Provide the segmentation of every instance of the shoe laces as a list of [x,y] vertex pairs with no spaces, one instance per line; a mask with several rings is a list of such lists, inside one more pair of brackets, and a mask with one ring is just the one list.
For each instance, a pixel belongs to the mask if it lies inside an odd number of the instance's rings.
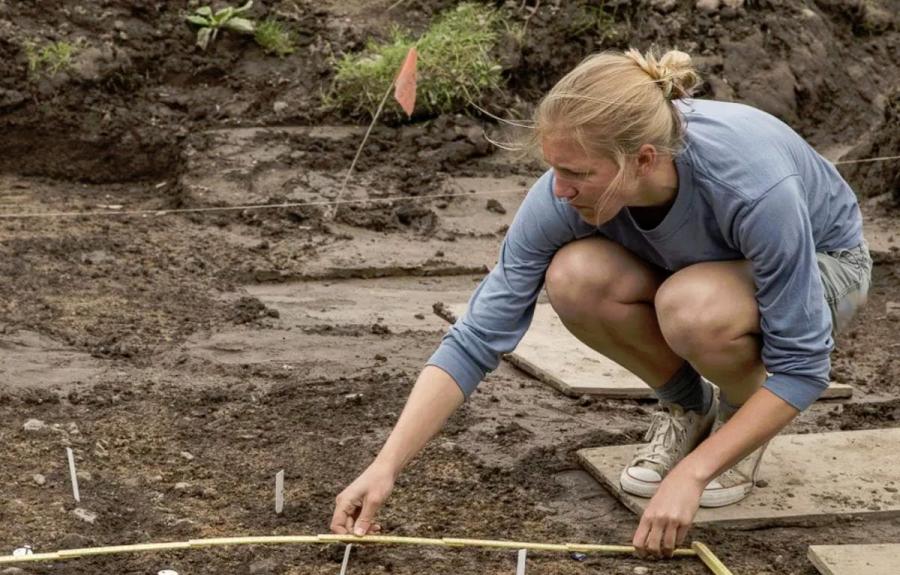
[[687,430],[685,422],[686,414],[677,414],[672,411],[668,410],[658,412],[653,414],[650,427],[644,437],[645,444],[639,447],[636,453],[636,459],[660,465],[668,470],[680,456],[680,450],[687,440]]

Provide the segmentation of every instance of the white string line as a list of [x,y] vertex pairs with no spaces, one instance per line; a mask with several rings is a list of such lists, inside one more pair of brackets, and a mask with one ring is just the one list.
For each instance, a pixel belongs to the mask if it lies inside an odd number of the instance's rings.
[[848,160],[836,162],[833,162],[834,165],[850,164],[881,161],[900,159],[900,154],[895,156],[890,156],[871,158],[862,159],[854,160]]
[[409,200],[480,196],[521,193],[527,191],[523,188],[513,190],[509,189],[483,192],[453,193],[412,196],[391,196],[379,198],[352,199],[333,201],[321,201],[272,204],[258,204],[235,206],[151,210],[130,210],[87,212],[61,212],[10,214],[0,214],[0,219],[16,219],[50,217],[84,217],[105,216],[154,215],[158,216],[177,213],[189,213],[262,209],[270,209],[315,206],[324,206],[373,202],[385,202]]
[[[524,190],[501,190],[486,192],[476,192],[453,194],[438,194],[415,196],[399,196],[350,200],[307,202],[272,204],[258,204],[235,206],[195,208],[148,210],[135,210],[92,212],[57,212],[14,214],[0,214],[0,219],[19,219],[49,217],[85,217],[108,216],[143,215],[154,215],[158,216],[177,213],[195,213],[221,211],[226,211],[316,206],[325,206],[384,201],[406,201],[420,199],[429,199],[459,197],[482,196],[496,194],[520,193]],[[900,159],[900,155],[832,162],[835,165],[850,164],[893,160]],[[3,204],[3,206],[12,206],[15,204]]]

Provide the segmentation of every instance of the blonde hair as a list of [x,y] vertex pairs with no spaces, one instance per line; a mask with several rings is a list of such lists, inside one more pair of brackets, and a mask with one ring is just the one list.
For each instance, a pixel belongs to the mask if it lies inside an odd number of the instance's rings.
[[535,113],[533,143],[537,148],[544,137],[559,135],[571,137],[590,155],[608,157],[617,163],[619,171],[609,189],[617,189],[624,177],[627,156],[635,154],[643,144],[652,144],[660,153],[677,154],[683,143],[683,126],[679,115],[673,104],[674,100],[690,97],[700,80],[688,54],[677,50],[668,51],[660,59],[651,51],[644,54],[634,49],[623,52],[605,52],[589,56],[560,80],[541,101]]

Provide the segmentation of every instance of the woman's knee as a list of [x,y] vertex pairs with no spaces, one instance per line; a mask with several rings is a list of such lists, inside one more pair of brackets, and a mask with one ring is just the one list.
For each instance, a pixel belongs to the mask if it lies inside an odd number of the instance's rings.
[[726,311],[728,294],[719,292],[708,282],[704,281],[703,274],[678,272],[666,280],[660,287],[654,300],[660,331],[672,350],[677,354],[687,359],[695,358],[714,349],[737,335],[729,324],[730,314]]
[[546,273],[545,285],[552,306],[561,317],[574,319],[601,316],[610,304],[652,300],[658,282],[649,266],[613,242],[600,238],[589,238],[567,244],[556,253]]

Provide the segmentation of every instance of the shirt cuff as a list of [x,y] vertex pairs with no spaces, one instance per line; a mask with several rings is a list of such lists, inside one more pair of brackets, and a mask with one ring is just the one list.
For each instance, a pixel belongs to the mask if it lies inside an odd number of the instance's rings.
[[451,340],[445,340],[431,356],[426,364],[436,366],[449,374],[460,388],[466,398],[472,394],[485,375],[484,371],[479,368],[465,352],[457,348]]
[[767,389],[799,411],[805,410],[820,397],[829,384],[827,380],[814,377],[777,373],[769,376],[765,382],[763,387]]

